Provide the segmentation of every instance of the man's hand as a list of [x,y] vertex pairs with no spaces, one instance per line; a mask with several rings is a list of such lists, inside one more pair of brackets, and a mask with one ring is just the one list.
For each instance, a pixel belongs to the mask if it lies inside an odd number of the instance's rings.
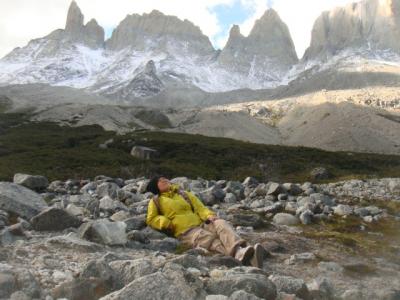
[[211,223],[218,219],[220,219],[215,215],[213,215],[207,218],[207,220],[211,222]]
[[170,224],[167,229],[172,232],[174,232],[175,227],[171,221]]

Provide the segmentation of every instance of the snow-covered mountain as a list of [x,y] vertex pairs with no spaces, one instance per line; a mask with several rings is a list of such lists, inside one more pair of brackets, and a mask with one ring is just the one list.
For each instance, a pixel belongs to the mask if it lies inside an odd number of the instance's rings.
[[[104,41],[104,31],[93,19],[84,26],[83,15],[74,0],[68,11],[66,27],[55,31],[45,37],[31,41],[27,46],[15,49],[0,61],[0,83],[7,84],[46,83],[57,86],[67,86],[86,89],[91,92],[126,98],[150,96],[170,87],[175,88],[197,88],[207,92],[220,92],[246,88],[257,89],[275,87],[279,85],[289,69],[297,62],[294,46],[287,28],[273,11],[268,12],[258,21],[249,37],[244,39],[243,44],[237,49],[231,47],[231,42],[222,52],[214,49],[208,37],[203,34],[199,28],[187,20],[183,21],[173,16],[167,16],[157,11],[141,15],[129,15],[117,26],[109,40]],[[270,34],[265,34],[275,25],[282,29]],[[151,76],[143,77],[147,69],[151,63]],[[281,53],[288,53],[283,61]],[[241,56],[240,62],[234,60]],[[150,87],[146,90],[142,90],[146,86]],[[282,40],[280,44],[275,43]]]
[[383,85],[393,86],[392,82],[399,80],[400,54],[400,0],[366,0],[324,13],[315,21],[311,44],[304,57],[299,61],[288,29],[275,10],[270,9],[257,21],[247,37],[242,35],[238,26],[233,26],[226,46],[221,50],[215,50],[208,37],[203,34],[200,29],[188,20],[181,20],[173,16],[167,16],[157,11],[141,15],[128,15],[115,29],[110,39],[104,41],[104,31],[93,18],[84,25],[84,17],[75,1],[70,4],[65,29],[59,29],[42,38],[32,40],[24,48],[17,48],[0,60],[0,85],[40,83],[55,86],[65,86],[82,89],[86,92],[100,94],[121,103],[155,103],[161,99],[173,104],[180,103],[186,98],[188,103],[205,103],[204,98],[209,97],[210,104],[214,94],[235,91],[234,94],[224,94],[222,98],[232,97],[232,101],[259,99],[264,92],[254,92],[254,99],[247,90],[268,90],[267,95],[282,93],[291,94],[307,92],[312,86],[324,89],[357,88],[378,82]]

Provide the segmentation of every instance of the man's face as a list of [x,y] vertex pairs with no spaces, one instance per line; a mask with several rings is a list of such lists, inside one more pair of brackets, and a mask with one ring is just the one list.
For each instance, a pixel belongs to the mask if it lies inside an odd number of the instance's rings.
[[157,186],[160,192],[160,193],[167,192],[170,188],[171,183],[170,182],[167,178],[163,177],[161,177],[158,181]]

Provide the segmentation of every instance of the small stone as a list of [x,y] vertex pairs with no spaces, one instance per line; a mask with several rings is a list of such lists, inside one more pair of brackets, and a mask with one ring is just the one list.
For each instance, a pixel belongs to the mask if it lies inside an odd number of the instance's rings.
[[313,253],[305,252],[306,253],[295,254],[291,255],[289,259],[284,262],[289,265],[299,263],[304,263],[317,260],[316,259],[316,257]]
[[299,217],[301,222],[303,223],[301,224],[308,225],[312,223],[312,221],[314,214],[309,210],[305,210],[305,211],[301,213],[300,217]]
[[320,167],[312,170],[310,174],[313,179],[319,180],[328,179],[332,177],[332,175],[326,168]]
[[353,212],[353,211],[352,207],[348,205],[343,205],[341,204],[334,207],[334,214],[338,215],[339,216],[347,216],[352,214]]
[[318,264],[318,268],[320,271],[333,272],[338,273],[342,273],[344,269],[344,268],[337,263],[333,262],[321,262]]

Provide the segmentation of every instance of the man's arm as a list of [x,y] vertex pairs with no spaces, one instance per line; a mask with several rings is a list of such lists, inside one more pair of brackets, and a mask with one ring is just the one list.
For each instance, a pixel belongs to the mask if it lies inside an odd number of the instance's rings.
[[215,219],[216,215],[215,212],[214,212],[206,207],[201,201],[201,200],[196,197],[192,192],[186,192],[194,208],[196,214],[197,213],[198,214],[202,221],[204,221],[208,219],[214,217]]
[[159,215],[158,209],[156,205],[152,199],[149,203],[147,213],[146,220],[146,224],[153,228],[157,230],[165,230],[171,228],[172,224],[172,222],[166,217],[162,215]]

